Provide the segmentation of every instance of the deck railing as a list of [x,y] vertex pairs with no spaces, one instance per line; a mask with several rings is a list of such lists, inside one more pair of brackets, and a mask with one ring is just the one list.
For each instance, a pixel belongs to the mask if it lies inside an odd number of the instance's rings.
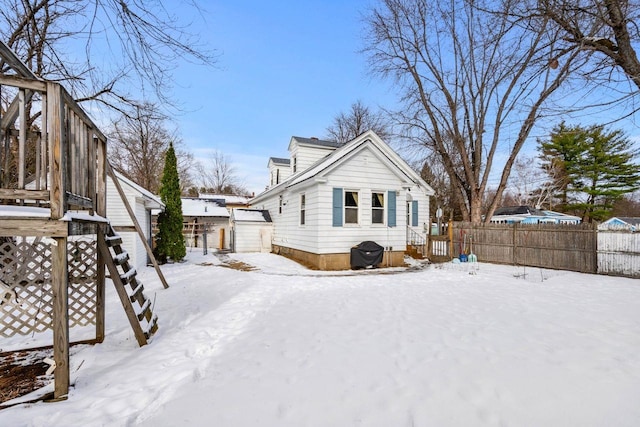
[[51,218],[59,218],[71,209],[94,211],[104,214],[104,190],[106,186],[106,138],[60,84],[10,75],[0,75],[0,92],[5,100],[13,100],[5,110],[0,109],[0,203],[51,207]]

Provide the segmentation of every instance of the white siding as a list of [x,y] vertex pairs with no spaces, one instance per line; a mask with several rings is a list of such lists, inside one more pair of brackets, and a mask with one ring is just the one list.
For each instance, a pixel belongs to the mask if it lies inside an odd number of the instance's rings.
[[640,277],[640,233],[636,233],[620,231],[599,231],[597,236],[598,242],[598,273],[602,274],[619,275],[631,277]]
[[270,161],[269,172],[270,173],[269,180],[269,187],[273,187],[289,178],[291,174],[291,167],[283,165],[277,165]]
[[271,243],[273,228],[272,224],[266,223],[236,222],[234,225],[235,240],[234,238],[235,246],[234,251],[238,253],[263,252],[270,252],[271,248]]
[[305,170],[317,161],[323,158],[335,150],[334,148],[318,146],[314,147],[304,145],[300,145],[296,143],[292,147],[290,154],[291,158],[291,165],[290,163],[292,174],[293,172],[294,158],[296,158],[297,166],[296,173]]

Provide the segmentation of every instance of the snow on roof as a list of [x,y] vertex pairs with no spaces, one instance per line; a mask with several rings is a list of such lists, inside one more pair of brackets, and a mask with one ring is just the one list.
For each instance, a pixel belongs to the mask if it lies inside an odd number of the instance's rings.
[[224,201],[225,204],[235,204],[248,205],[248,203],[251,198],[250,196],[233,195],[223,194],[211,194],[203,193],[198,198],[205,199],[218,199]]
[[183,216],[202,217],[230,217],[229,212],[226,207],[223,206],[215,200],[209,200],[201,198],[181,198],[182,206],[182,212]]
[[233,211],[233,217],[234,221],[247,222],[272,222],[268,210],[251,209],[235,208]]
[[73,221],[75,220],[96,222],[109,223],[108,219],[96,214],[89,214],[88,212],[80,211],[69,211],[60,219],[63,221]]
[[46,218],[50,217],[51,212],[50,208],[34,207],[20,206],[16,206],[0,205],[0,216],[5,217],[44,217]]

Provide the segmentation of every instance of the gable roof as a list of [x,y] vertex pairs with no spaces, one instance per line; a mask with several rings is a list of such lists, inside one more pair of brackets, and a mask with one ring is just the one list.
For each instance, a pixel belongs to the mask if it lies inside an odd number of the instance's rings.
[[257,209],[243,208],[234,208],[232,211],[232,217],[233,221],[238,222],[258,222],[271,223],[272,221],[268,210]]
[[640,217],[613,217],[600,224],[600,227],[605,228],[608,226],[613,228],[624,227],[629,227],[633,229],[640,229]]
[[622,221],[628,224],[636,226],[640,226],[640,217],[616,217],[618,218]]
[[433,195],[434,191],[408,164],[372,131],[368,131],[336,149],[331,153],[313,164],[308,168],[293,175],[281,183],[268,189],[251,200],[252,204],[271,194],[276,194],[283,190],[309,181],[315,178],[320,178],[368,147],[372,148],[373,153],[379,157],[398,176],[408,184],[415,184],[423,187],[428,195]]

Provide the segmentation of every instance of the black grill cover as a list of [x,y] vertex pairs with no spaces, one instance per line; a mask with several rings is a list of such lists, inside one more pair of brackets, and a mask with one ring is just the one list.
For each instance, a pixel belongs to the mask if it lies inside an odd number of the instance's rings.
[[352,269],[363,268],[371,266],[375,267],[381,263],[383,259],[384,247],[383,247],[372,241],[365,241],[351,248],[351,254],[350,261]]

